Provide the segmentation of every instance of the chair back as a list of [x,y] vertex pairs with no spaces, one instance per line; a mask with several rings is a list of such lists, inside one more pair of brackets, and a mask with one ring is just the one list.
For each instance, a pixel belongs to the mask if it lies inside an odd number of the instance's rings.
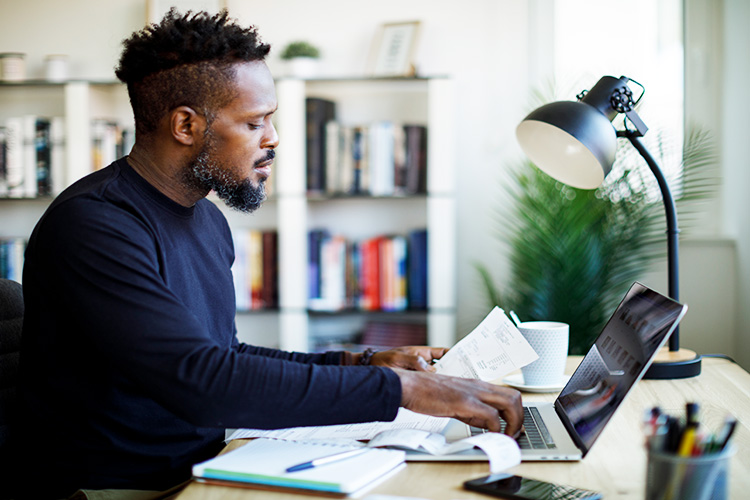
[[0,279],[0,466],[7,466],[10,456],[10,428],[17,412],[16,389],[18,382],[18,372],[24,305],[21,284],[7,279]]

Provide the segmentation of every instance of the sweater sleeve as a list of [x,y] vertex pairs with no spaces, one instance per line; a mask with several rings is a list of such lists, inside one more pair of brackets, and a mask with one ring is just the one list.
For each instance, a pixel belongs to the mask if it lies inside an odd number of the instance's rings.
[[167,277],[161,275],[160,251],[155,250],[158,240],[147,225],[136,216],[111,205],[78,198],[46,215],[33,252],[42,252],[54,247],[54,259],[32,254],[31,259],[45,264],[35,268],[51,286],[59,300],[52,307],[55,314],[69,322],[70,342],[80,345],[118,378],[123,377],[144,395],[195,425],[207,426],[273,428],[306,425],[320,425],[394,419],[400,403],[401,389],[398,377],[392,370],[378,367],[344,367],[331,364],[336,354],[308,355],[253,347],[231,341],[217,341],[166,284]]
[[311,353],[291,352],[275,349],[256,346],[243,343],[239,343],[235,337],[233,341],[234,348],[239,352],[259,355],[304,363],[335,365],[340,365],[342,360],[343,351],[329,351],[322,353]]

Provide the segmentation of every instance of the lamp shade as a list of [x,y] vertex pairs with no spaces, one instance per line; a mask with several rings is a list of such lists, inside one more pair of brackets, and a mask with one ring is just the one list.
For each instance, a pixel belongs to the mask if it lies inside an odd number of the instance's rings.
[[531,112],[517,127],[516,134],[520,145],[531,161],[547,174],[565,184],[582,189],[593,189],[599,187],[610,170],[615,158],[617,138],[616,131],[609,118],[595,107],[584,102],[560,101],[545,105]]

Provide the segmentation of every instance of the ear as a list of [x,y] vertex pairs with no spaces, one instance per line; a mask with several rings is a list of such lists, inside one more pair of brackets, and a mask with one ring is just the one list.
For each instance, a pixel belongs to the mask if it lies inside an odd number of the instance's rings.
[[204,135],[206,124],[205,118],[189,106],[179,106],[171,111],[170,116],[170,133],[177,142],[187,146],[192,146]]

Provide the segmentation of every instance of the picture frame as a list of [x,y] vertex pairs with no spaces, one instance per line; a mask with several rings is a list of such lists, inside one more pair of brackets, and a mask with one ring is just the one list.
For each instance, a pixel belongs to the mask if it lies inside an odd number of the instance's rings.
[[205,11],[211,14],[215,14],[226,8],[226,0],[146,0],[146,24],[158,23],[162,20],[163,16],[169,11],[171,7],[175,7],[180,14],[184,14],[189,11],[196,13],[200,11]]
[[415,55],[421,27],[420,21],[386,23],[382,25],[373,43],[373,54],[371,58],[370,70],[371,76],[384,77],[406,77],[415,76],[416,72],[415,61]]

